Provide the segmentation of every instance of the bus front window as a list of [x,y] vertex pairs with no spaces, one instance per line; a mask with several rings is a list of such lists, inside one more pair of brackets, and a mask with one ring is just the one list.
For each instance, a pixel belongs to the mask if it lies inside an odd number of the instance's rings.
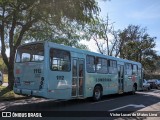
[[16,62],[36,62],[43,61],[44,59],[44,48],[43,44],[37,43],[39,44],[34,44],[30,45],[22,46],[18,48],[16,58]]

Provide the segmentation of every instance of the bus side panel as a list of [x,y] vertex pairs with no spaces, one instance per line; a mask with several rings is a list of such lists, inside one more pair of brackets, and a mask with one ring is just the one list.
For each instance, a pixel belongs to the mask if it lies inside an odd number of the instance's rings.
[[133,82],[132,81],[132,76],[130,75],[125,75],[124,80],[124,92],[128,92],[132,91]]
[[55,48],[58,49],[60,49],[55,46],[49,45],[47,47],[46,54],[48,55],[47,57],[48,59],[46,63],[47,68],[46,68],[47,70],[45,71],[47,71],[45,75],[46,75],[47,83],[46,87],[47,89],[47,98],[58,99],[71,99],[71,88],[72,82],[71,84],[72,77],[71,79],[72,74],[71,73],[71,69],[68,71],[60,71],[62,70],[58,71],[54,70],[51,69],[51,65],[50,50]]
[[137,90],[142,90],[143,79],[143,75],[142,68],[141,66],[138,66],[138,70],[137,83]]
[[107,82],[108,82],[108,86],[105,88],[104,86],[103,95],[105,95],[114,94],[118,92],[118,75],[116,74],[109,74],[107,75],[108,77],[109,78]]
[[91,97],[93,96],[93,92],[95,85],[96,85],[100,84],[102,87],[103,91],[103,95],[106,95],[113,94],[117,93],[118,89],[118,75],[112,74],[104,74],[90,73],[86,73],[86,81],[85,85],[86,83],[85,89],[86,93],[86,97]]
[[72,80],[71,76],[71,72],[62,72],[54,71],[50,71],[48,77],[49,78],[48,83],[48,98],[59,99],[71,99],[71,90],[72,86],[70,85],[72,85],[71,80]]
[[[130,85],[130,89],[129,87],[128,89],[126,92],[132,91],[133,86],[136,82],[137,86],[137,90],[142,90],[142,73],[141,68],[142,70],[141,65],[138,65],[138,71],[136,75],[134,74],[132,74],[131,78],[128,80],[130,81],[129,86],[127,86],[128,88]],[[129,77],[128,76],[128,78],[129,78]]]
[[85,82],[85,88],[84,86],[85,90],[84,88],[85,93],[84,96],[87,97],[92,97],[93,95],[93,91],[95,83],[95,81],[94,74],[96,73],[87,73],[86,71]]

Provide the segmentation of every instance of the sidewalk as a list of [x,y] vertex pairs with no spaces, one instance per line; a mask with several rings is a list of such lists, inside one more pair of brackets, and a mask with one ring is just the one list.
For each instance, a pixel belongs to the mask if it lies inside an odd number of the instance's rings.
[[3,83],[2,86],[7,87],[8,85],[8,83]]
[[9,107],[17,105],[21,105],[30,104],[43,102],[48,101],[52,101],[47,99],[42,98],[38,98],[32,97],[33,98],[28,98],[19,100],[7,101],[0,101],[0,111],[2,111]]
[[[145,112],[145,111],[149,113],[150,112],[152,114],[152,112],[155,113],[160,116],[160,102],[157,103],[150,106],[144,108],[137,111],[137,112],[141,112],[142,111],[142,112]],[[143,118],[143,120],[160,120],[160,117],[140,117],[140,118]],[[139,117],[138,118],[139,118]]]

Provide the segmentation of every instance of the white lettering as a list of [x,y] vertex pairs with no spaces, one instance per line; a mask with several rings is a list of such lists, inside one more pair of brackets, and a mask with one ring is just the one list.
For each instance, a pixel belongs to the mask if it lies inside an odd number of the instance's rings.
[[131,116],[131,114],[127,114],[121,113],[121,116]]
[[149,113],[149,116],[156,117],[159,115],[153,113]]
[[13,117],[27,117],[27,113],[14,113],[13,111],[12,116]]
[[148,117],[148,114],[142,113],[137,113],[137,116],[144,117]]
[[116,117],[120,117],[120,114],[116,113],[110,113],[110,116]]
[[42,117],[41,113],[28,113],[28,117]]

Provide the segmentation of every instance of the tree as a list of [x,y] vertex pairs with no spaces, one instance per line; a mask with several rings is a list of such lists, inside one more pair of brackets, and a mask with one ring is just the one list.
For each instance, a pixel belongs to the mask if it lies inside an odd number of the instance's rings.
[[139,62],[141,62],[145,70],[145,72],[149,72],[156,69],[155,61],[157,60],[158,56],[156,53],[156,51],[152,49],[156,46],[155,41],[156,37],[152,37],[147,33],[146,28],[141,28],[140,26],[130,25],[129,26],[119,33],[119,39],[120,37],[119,44],[119,53],[121,58],[132,60]]
[[2,57],[1,56],[0,54],[0,71],[3,71],[1,72],[6,73],[7,72],[7,68],[4,62],[3,61]]
[[27,33],[25,36],[24,40],[27,41],[42,41],[46,40],[47,41],[51,41],[55,43],[62,44],[69,46],[70,46],[82,49],[88,49],[86,45],[78,43],[86,37],[84,33],[83,35],[82,33],[85,28],[84,27],[85,23],[81,22],[82,23],[79,23],[75,21],[73,22],[67,19],[63,19],[63,22],[59,25],[58,29],[55,25],[53,25],[49,27],[47,25],[33,28],[29,31]]
[[[113,23],[110,23],[110,22],[108,15],[106,19],[97,18],[97,21],[94,21],[92,22],[87,26],[88,30],[86,33],[90,36],[90,39],[92,39],[95,41],[97,48],[98,46],[98,51],[102,54],[113,56],[117,56],[116,51],[117,50],[116,45],[118,42],[118,35],[116,31],[114,30]],[[109,38],[112,37],[112,39]]]
[[[98,12],[99,10],[95,1],[93,0],[75,0],[63,0],[0,0],[0,31],[1,49],[1,53],[3,60],[6,65],[8,69],[8,77],[9,85],[8,87],[12,89],[13,88],[14,76],[13,72],[14,64],[15,53],[17,48],[21,43],[25,37],[26,37],[28,32],[34,28],[38,28],[42,26],[44,27],[45,26],[47,31],[48,30],[50,26],[54,26],[59,29],[62,22],[63,23],[64,18],[72,21],[85,22],[90,22]],[[7,58],[6,51],[7,45],[10,49],[10,55],[9,59]]]

